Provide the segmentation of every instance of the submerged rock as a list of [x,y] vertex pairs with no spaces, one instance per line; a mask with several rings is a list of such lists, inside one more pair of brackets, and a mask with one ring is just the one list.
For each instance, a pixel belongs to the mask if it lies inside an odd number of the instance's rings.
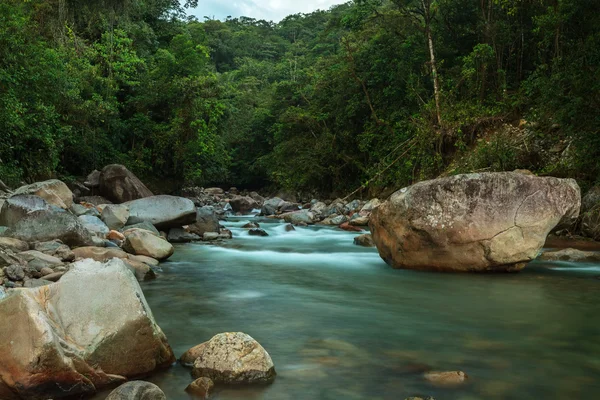
[[578,216],[580,205],[580,191],[576,181],[568,179],[543,178],[516,173],[483,173],[457,176],[419,183],[394,193],[387,201],[373,210],[369,225],[381,257],[394,268],[446,271],[515,271],[524,268],[525,264],[537,257],[550,231],[560,223],[569,223]]
[[128,382],[120,386],[111,392],[105,400],[165,400],[167,399],[163,391],[156,385],[152,383],[143,381],[131,381],[133,382]]
[[270,235],[263,229],[259,228],[253,228],[248,231],[248,234],[251,236],[258,236],[265,237]]
[[198,398],[203,399],[208,399],[211,393],[214,386],[214,382],[210,378],[204,377],[200,377],[193,382],[186,388],[186,392]]
[[14,291],[0,301],[0,335],[3,343],[10,343],[11,351],[0,351],[0,393],[12,393],[23,399],[41,400],[50,398],[57,399],[94,393],[97,389],[125,379],[150,373],[156,369],[169,366],[175,359],[165,336],[156,323],[137,281],[122,261],[116,259],[104,264],[90,260],[74,263],[73,267],[58,283],[24,291]]
[[193,352],[194,360],[194,367],[192,373],[195,378],[202,377],[208,377],[216,383],[234,384],[257,383],[267,383],[272,381],[276,375],[273,363],[270,356],[262,346],[250,336],[244,333],[239,332],[235,333],[220,333],[207,342],[203,343],[188,351]]
[[365,234],[357,236],[354,239],[354,244],[359,246],[368,247],[375,247],[371,234]]
[[424,374],[424,378],[429,382],[435,386],[448,387],[454,386],[458,386],[464,383],[468,379],[468,375],[461,371],[451,371],[449,372],[428,372]]
[[554,261],[577,262],[600,262],[600,252],[584,251],[570,248],[557,251],[548,251],[541,254],[538,258],[538,260],[543,261]]

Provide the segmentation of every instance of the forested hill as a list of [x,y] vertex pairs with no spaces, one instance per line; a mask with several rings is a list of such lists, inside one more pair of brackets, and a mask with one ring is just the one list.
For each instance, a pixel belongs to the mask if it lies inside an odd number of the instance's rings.
[[576,177],[585,184],[595,182],[600,171],[600,17],[597,0],[358,0],[324,11],[290,16],[279,23],[244,18],[200,21],[189,19],[178,0],[3,0],[0,5],[0,179],[11,186],[56,175],[68,180],[110,163],[123,163],[140,175],[164,184],[231,185],[252,188],[271,187],[323,194],[345,194],[363,185],[371,194],[442,174],[486,170],[530,169],[537,173]]

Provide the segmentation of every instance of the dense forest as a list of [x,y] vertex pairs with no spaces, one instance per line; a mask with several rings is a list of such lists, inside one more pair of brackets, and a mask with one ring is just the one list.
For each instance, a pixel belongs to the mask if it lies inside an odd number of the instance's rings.
[[10,185],[56,176],[69,180],[110,163],[121,163],[167,191],[181,185],[234,185],[247,188],[277,188],[322,195],[343,195],[361,187],[360,194],[370,195],[436,176],[470,171],[528,169],[537,173],[576,177],[586,185],[595,182],[600,172],[600,19],[597,0],[358,0],[313,13],[292,15],[278,23],[241,17],[222,20],[188,18],[185,7],[198,6],[197,1],[159,0],[3,0],[0,6],[0,179]]

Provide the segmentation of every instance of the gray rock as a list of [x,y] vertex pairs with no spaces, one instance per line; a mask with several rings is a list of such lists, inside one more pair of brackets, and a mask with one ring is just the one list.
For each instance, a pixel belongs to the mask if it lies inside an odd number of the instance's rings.
[[219,239],[219,233],[215,232],[205,232],[203,235],[202,240],[205,241],[213,241]]
[[195,223],[196,221],[196,208],[194,204],[191,200],[181,197],[163,195],[159,195],[140,199],[125,203],[129,208],[130,215],[127,224],[130,225],[140,223],[146,221],[151,223],[158,229],[167,229]]
[[570,248],[556,251],[548,251],[541,254],[538,258],[538,260],[545,261],[555,261],[576,262],[574,263],[583,262],[591,262],[596,263],[600,262],[600,252],[584,251]]
[[314,214],[308,210],[302,210],[298,211],[284,214],[282,216],[286,222],[296,225],[303,223],[306,224],[312,224],[315,222],[316,218],[315,214]]
[[105,204],[112,204],[112,201],[104,197],[100,196],[84,196],[77,199],[81,202],[88,203],[97,206]]
[[166,400],[166,397],[163,391],[153,383],[141,381],[132,381],[124,384],[113,390],[105,400]]
[[345,205],[344,210],[345,208],[346,213],[355,212],[360,210],[361,208],[361,204],[360,200],[353,200],[353,201]]
[[66,210],[73,204],[73,194],[65,183],[56,179],[52,179],[46,181],[33,183],[33,184],[22,186],[14,191],[13,195],[35,195],[40,197],[50,204]]
[[31,195],[18,195],[10,198],[5,201],[0,212],[0,225],[12,227],[29,213],[36,211],[47,211],[51,210],[57,212],[65,212],[61,209],[51,205],[39,196]]
[[268,216],[276,214],[279,209],[280,204],[281,204],[285,201],[279,197],[275,197],[264,201],[263,205],[261,209],[261,214],[265,216]]
[[91,232],[98,237],[102,238],[106,238],[110,230],[102,220],[97,217],[88,215],[83,215],[78,218],[79,220],[85,228]]
[[130,214],[129,208],[125,205],[106,205],[102,211],[101,218],[110,230],[117,230],[125,226],[128,221]]
[[250,196],[240,196],[236,195],[233,199],[230,200],[230,204],[234,212],[248,213],[256,209],[261,209],[261,204]]
[[21,240],[7,237],[0,237],[0,249],[8,249],[14,252],[20,252],[29,250],[29,244]]
[[373,210],[369,225],[381,257],[392,267],[425,270],[474,272],[479,271],[517,271],[538,256],[549,232],[557,225],[570,222],[577,218],[581,202],[579,187],[575,181],[548,177],[544,178],[516,173],[483,173],[456,176],[418,183],[395,193],[384,203]]
[[77,216],[85,215],[89,215],[98,217],[101,215],[95,207],[88,208],[80,204],[73,204],[70,208],[71,213],[72,213]]
[[101,195],[116,203],[122,203],[147,197],[153,196],[152,192],[132,173],[124,165],[113,164],[103,168],[99,177],[99,188]]
[[170,228],[167,238],[169,242],[174,243],[185,243],[202,240],[200,236],[186,231],[182,228]]
[[45,279],[40,279],[36,278],[34,279],[29,279],[25,281],[23,287],[30,288],[36,288],[49,285],[55,282],[53,282]]
[[205,206],[197,209],[196,222],[188,226],[188,231],[197,235],[202,236],[206,232],[220,232],[219,220],[215,212],[213,207]]
[[152,223],[145,221],[140,223],[125,226],[119,231],[124,232],[133,229],[141,229],[150,231],[156,234],[157,235],[159,235],[159,231],[156,228]]
[[75,255],[68,246],[64,244],[59,240],[54,240],[50,241],[42,242],[37,242],[32,245],[33,249],[41,252],[58,258],[64,261],[72,261],[75,259]]
[[22,266],[20,265],[11,265],[9,266],[4,268],[4,273],[10,280],[15,281],[20,281],[24,279],[25,277],[25,272]]
[[100,187],[100,178],[101,172],[97,170],[93,170],[87,177],[84,183],[85,186],[91,189]]
[[77,217],[69,213],[64,212],[42,211],[35,211],[28,214],[23,218],[12,228],[6,232],[6,236],[14,237],[27,242],[43,242],[58,239],[67,245],[73,247],[95,245],[92,233],[84,227]]
[[251,236],[258,236],[265,237],[270,235],[263,229],[259,228],[258,228],[252,228],[254,229],[250,229],[248,233]]

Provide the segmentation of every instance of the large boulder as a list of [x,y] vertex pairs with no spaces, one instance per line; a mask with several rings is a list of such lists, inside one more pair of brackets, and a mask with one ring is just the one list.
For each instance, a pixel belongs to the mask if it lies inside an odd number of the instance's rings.
[[138,381],[131,381],[133,382],[128,382],[120,386],[111,392],[105,400],[166,400],[166,397],[163,391],[156,385],[150,382]]
[[126,234],[126,239],[123,245],[123,249],[132,254],[145,256],[160,260],[164,260],[170,257],[174,252],[174,247],[166,240],[160,237],[154,235],[148,231],[138,229]]
[[516,173],[484,173],[461,175],[418,183],[395,193],[381,205],[373,210],[369,225],[376,245],[382,258],[394,268],[446,271],[514,271],[522,269],[526,263],[536,258],[544,243],[549,232],[560,223],[569,223],[578,217],[581,201],[579,188],[576,181],[549,177],[544,178]]
[[317,216],[312,212],[308,210],[299,210],[301,211],[289,212],[291,213],[282,214],[283,219],[287,222],[295,225],[302,224],[313,224],[317,220]]
[[72,269],[56,284],[25,290],[13,291],[0,302],[0,349],[0,394],[9,394],[1,399],[19,398],[35,400],[80,397],[91,394],[101,387],[152,372],[158,368],[167,367],[174,361],[173,354],[165,336],[156,323],[142,291],[134,276],[121,260],[116,260],[103,264],[90,260],[86,260],[73,265]]
[[14,191],[13,195],[33,195],[41,197],[49,203],[66,210],[73,204],[73,194],[66,184],[59,180],[53,179],[51,180],[43,181],[20,187]]
[[83,215],[78,217],[79,220],[84,227],[99,238],[106,238],[110,230],[104,222],[99,218],[95,216],[87,215]]
[[279,207],[283,202],[284,204],[284,200],[278,197],[276,197],[265,200],[261,209],[261,214],[265,216],[268,216],[276,214],[279,209]]
[[242,196],[236,195],[230,200],[230,204],[234,212],[248,213],[256,209],[260,209],[261,205],[258,201],[249,196]]
[[29,213],[42,210],[45,211],[52,210],[58,212],[64,212],[61,208],[52,205],[42,198],[35,195],[16,195],[18,196],[13,196],[5,200],[0,211],[0,225],[9,227],[13,227],[20,220]]
[[196,222],[188,226],[187,230],[191,233],[201,236],[208,232],[215,232],[219,233],[220,229],[219,220],[215,212],[213,207],[205,206],[197,209]]
[[142,198],[153,196],[153,194],[138,178],[123,165],[113,164],[103,168],[99,177],[99,188],[101,195],[115,203],[122,203]]
[[190,357],[194,359],[194,365],[192,373],[195,378],[208,377],[216,383],[235,384],[260,383],[272,382],[276,374],[271,358],[264,348],[255,340],[245,333],[237,332],[235,333],[222,333],[215,336],[207,342],[201,344],[189,350],[182,358],[189,361]]
[[40,210],[29,213],[15,224],[16,225],[5,232],[5,236],[16,238],[28,242],[43,242],[58,239],[68,246],[72,247],[87,246],[94,245],[95,241],[91,232],[85,228],[78,218],[71,214],[66,212],[46,211]]
[[196,208],[193,202],[187,198],[164,195],[159,195],[145,198],[125,203],[129,208],[129,218],[126,224],[131,225],[147,221],[151,223],[159,229],[168,229],[194,223],[196,220]]

